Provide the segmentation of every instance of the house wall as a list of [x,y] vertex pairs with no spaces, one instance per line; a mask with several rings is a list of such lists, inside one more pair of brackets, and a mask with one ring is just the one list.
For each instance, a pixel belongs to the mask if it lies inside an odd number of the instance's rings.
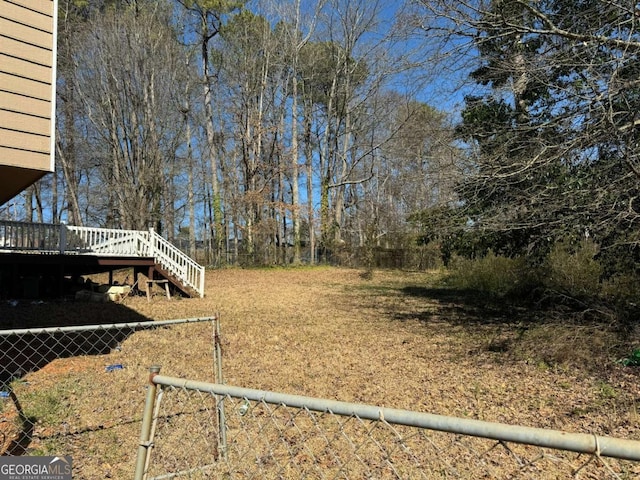
[[4,203],[47,173],[54,170],[54,148],[55,86],[56,29],[57,0],[0,0],[0,204]]

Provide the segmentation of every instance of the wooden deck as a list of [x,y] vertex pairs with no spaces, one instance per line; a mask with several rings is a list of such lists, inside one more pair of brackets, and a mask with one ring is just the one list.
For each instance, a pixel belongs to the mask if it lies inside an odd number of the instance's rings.
[[68,294],[68,286],[82,276],[99,273],[109,272],[112,284],[112,273],[117,270],[131,269],[134,283],[141,273],[149,280],[167,279],[174,289],[189,297],[200,297],[204,295],[204,268],[153,231],[134,231],[0,221],[0,298],[30,298],[62,296]]
[[60,254],[0,253],[0,298],[26,298],[59,297],[70,294],[69,287],[72,280],[87,275],[107,272],[111,274],[117,270],[132,269],[132,278],[137,277],[137,273],[148,274],[149,269],[154,269],[155,265],[154,259],[149,257],[103,257],[96,255],[86,255],[76,256]]

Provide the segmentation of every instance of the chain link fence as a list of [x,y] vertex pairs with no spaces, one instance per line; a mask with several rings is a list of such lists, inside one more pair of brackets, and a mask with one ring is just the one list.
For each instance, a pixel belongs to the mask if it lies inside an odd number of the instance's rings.
[[[467,478],[536,478],[632,479],[640,477],[640,442],[636,441],[499,424],[227,386],[222,377],[219,316],[195,319],[0,331],[0,455],[46,455],[63,453],[74,456],[74,468],[80,478],[129,478],[135,462],[135,479],[193,478],[328,479]],[[139,382],[141,365],[153,356],[169,368],[212,383],[161,376],[155,368],[150,384],[145,387]],[[182,355],[175,355],[177,345],[184,349]],[[73,369],[86,369],[74,376]]]
[[546,478],[623,479],[637,478],[640,472],[640,442],[606,437],[508,425],[351,403],[192,381],[158,375],[159,367],[153,367],[137,459],[136,480],[155,480],[181,477],[199,479],[211,478],[310,479],[430,479],[435,478],[480,479]]
[[[201,378],[215,381],[215,345],[218,316],[212,317],[130,323],[5,330],[0,330],[0,455],[48,455],[69,454],[75,457],[74,465],[81,478],[128,478],[131,473],[131,462],[124,477],[117,462],[123,458],[121,449],[128,443],[134,444],[142,420],[139,373],[145,370],[150,356],[160,356],[164,361],[178,365],[183,361],[189,362],[189,351],[180,359],[173,358],[176,345],[193,345],[195,338],[199,339],[198,351],[190,355],[203,359],[197,367],[202,374]],[[99,444],[113,444],[113,450],[90,453],[100,436]]]

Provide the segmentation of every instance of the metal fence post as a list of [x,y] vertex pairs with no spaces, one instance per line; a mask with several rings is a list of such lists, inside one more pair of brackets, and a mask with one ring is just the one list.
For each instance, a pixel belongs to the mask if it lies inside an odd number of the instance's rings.
[[151,444],[150,441],[151,430],[154,413],[154,405],[156,398],[157,386],[153,380],[155,376],[159,374],[161,366],[154,365],[149,368],[150,373],[143,417],[137,457],[136,462],[136,466],[134,480],[143,480],[146,473],[147,458]]
[[[214,321],[214,343],[215,371],[215,383],[224,384],[222,365],[222,356],[220,334],[220,328],[219,313],[216,313]],[[215,395],[218,416],[219,438],[220,452],[224,461],[227,461],[227,448],[226,425],[226,420],[224,408],[224,396]]]

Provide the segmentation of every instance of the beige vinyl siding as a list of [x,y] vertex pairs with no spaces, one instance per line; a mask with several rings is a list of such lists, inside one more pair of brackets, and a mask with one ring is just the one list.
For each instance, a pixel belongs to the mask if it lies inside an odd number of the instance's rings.
[[51,32],[36,29],[32,27],[15,22],[6,18],[6,14],[4,11],[0,11],[0,32],[6,35],[11,35],[11,38],[47,49],[51,49]]
[[34,132],[44,137],[49,137],[51,120],[47,118],[43,118],[26,115],[18,112],[5,111],[7,112],[3,112],[3,117],[12,128],[12,129],[23,132],[28,131]]
[[5,178],[0,193],[0,204],[8,199],[7,194],[14,195],[48,171],[53,171],[53,124],[52,119],[55,102],[55,11],[58,2],[51,0],[0,0],[0,167],[5,166],[10,170],[4,170],[4,175],[14,175],[15,185],[11,184],[11,178]]
[[50,33],[53,33],[53,1],[49,0],[1,0],[0,7],[1,16],[17,23],[21,24]]
[[[35,63],[25,59],[13,57],[5,54],[0,50],[0,68],[2,72],[10,74],[19,77],[36,80],[44,83],[47,82],[50,84],[51,71],[52,71],[51,67]],[[18,54],[22,55],[23,51],[18,50]]]
[[37,12],[45,16],[52,17],[52,0],[7,0],[14,4],[19,5],[32,11]]
[[[50,73],[52,60],[51,48],[47,49],[42,47],[4,36],[4,32],[0,31],[0,51],[5,52],[18,52],[21,59],[26,61],[46,68],[45,72],[50,77]],[[42,78],[42,80],[46,80],[46,78]]]
[[41,156],[40,161],[43,162],[48,159],[48,153],[38,153],[26,150],[18,150],[6,147],[0,146],[0,159],[4,156],[11,155],[15,157],[18,161],[17,163],[21,163],[24,164],[33,159],[34,156]]
[[[9,91],[12,95],[37,99],[50,105],[51,88],[51,84],[36,81],[19,77],[6,73],[0,72],[0,88],[7,93],[4,97],[9,98]],[[5,99],[5,104],[16,106],[19,105],[19,98],[13,97],[11,102]],[[46,105],[44,103],[37,107],[40,111],[46,110]]]
[[[8,111],[17,111],[27,116],[42,117],[42,113],[50,103],[49,101],[32,98],[22,95],[8,94],[6,95],[0,95],[0,109],[2,112],[0,115],[4,115]],[[45,118],[49,118],[48,114]]]
[[30,132],[23,132],[15,130],[9,130],[7,129],[2,133],[3,137],[1,142],[3,147],[11,149],[48,153],[49,147],[49,140],[48,136],[45,137],[40,135],[36,135]]

